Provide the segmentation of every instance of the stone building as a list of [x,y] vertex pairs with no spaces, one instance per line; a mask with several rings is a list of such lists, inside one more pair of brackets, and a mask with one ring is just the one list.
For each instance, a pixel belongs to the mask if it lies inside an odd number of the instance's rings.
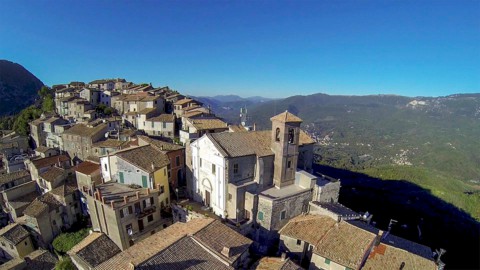
[[149,118],[139,125],[139,129],[144,131],[147,134],[153,136],[157,136],[169,138],[174,138],[176,133],[175,122],[175,116],[171,114],[161,114],[161,115],[154,117]]
[[21,225],[16,223],[12,223],[1,229],[0,230],[0,256],[7,259],[14,258],[24,258],[28,254],[35,250],[32,241],[30,237],[30,233]]
[[44,248],[48,248],[55,237],[64,230],[69,228],[80,219],[81,215],[80,198],[76,181],[72,179],[59,186],[51,191],[44,194],[36,198],[23,212],[25,216],[24,223],[30,230],[37,245]]
[[3,211],[7,213],[11,222],[17,222],[19,218],[23,216],[23,213],[27,206],[33,201],[40,195],[37,189],[37,185],[35,181],[30,181],[19,185],[5,190],[0,193],[2,197],[2,205]]
[[[328,201],[338,201],[338,192],[328,192],[326,186],[332,183],[298,168],[300,149],[309,150],[303,144],[311,144],[311,139],[305,138],[300,129],[301,119],[287,112],[271,117],[272,125],[272,131],[230,132],[207,134],[191,144],[193,177],[188,185],[193,198],[212,208],[213,213],[236,222],[240,222],[243,232],[250,235],[261,244],[259,248],[263,251],[278,239],[278,230],[284,226],[290,219],[308,211],[308,204],[313,197]],[[303,159],[302,167],[311,168],[312,159]],[[331,186],[335,187],[340,187],[338,183]],[[305,153],[304,157],[310,156],[310,153]]]
[[178,188],[186,188],[185,167],[185,148],[179,145],[158,140],[145,136],[137,135],[139,145],[141,146],[149,144],[168,156],[170,163],[168,167],[168,172],[169,182],[173,192]]
[[94,156],[95,154],[93,150],[93,144],[98,141],[104,138],[108,130],[108,124],[101,122],[103,123],[95,123],[95,125],[76,124],[62,134],[63,142],[64,140],[64,149],[70,156],[74,160],[85,160],[89,156]]
[[5,174],[0,174],[0,191],[6,190],[24,183],[31,181],[31,177],[28,171],[24,170],[14,172]]
[[66,155],[57,155],[59,156],[54,156],[43,158],[33,159],[29,159],[25,161],[25,166],[26,164],[27,169],[30,173],[32,180],[37,181],[42,173],[53,167],[57,167],[65,169],[69,169],[71,166],[70,158]]
[[117,152],[112,155],[108,154],[100,159],[102,170],[103,179],[107,182],[113,180],[119,183],[128,185],[133,184],[146,188],[154,189],[158,189],[159,203],[162,207],[168,206],[170,202],[170,194],[168,168],[170,161],[167,155],[157,148],[150,145],[145,145],[122,150]]
[[169,222],[161,218],[160,213],[160,205],[158,199],[159,189],[144,188],[138,189],[131,188],[126,185],[113,182],[108,183],[82,188],[87,199],[89,211],[93,229],[104,233],[122,250],[124,250],[157,231],[162,229]]
[[182,124],[182,128],[179,132],[180,140],[183,144],[189,143],[199,138],[205,134],[210,133],[216,133],[226,131],[228,130],[228,124],[218,118],[214,117],[207,117],[203,118],[182,118],[186,120]]

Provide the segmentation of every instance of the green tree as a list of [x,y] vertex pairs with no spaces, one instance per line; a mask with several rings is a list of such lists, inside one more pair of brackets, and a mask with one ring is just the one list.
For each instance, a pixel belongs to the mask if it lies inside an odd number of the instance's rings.
[[20,112],[18,116],[17,116],[13,125],[13,129],[19,134],[24,135],[28,135],[29,131],[30,131],[29,126],[29,122],[36,119],[40,117],[41,113],[42,113],[41,110],[32,105],[32,106],[28,107]]
[[54,100],[52,96],[45,96],[42,102],[42,111],[47,112],[54,112],[55,108],[55,104]]
[[67,252],[74,246],[80,242],[82,240],[88,235],[88,228],[84,228],[76,232],[64,233],[63,233],[58,236],[53,240],[52,244],[55,250],[56,251],[61,254],[65,254]]
[[70,258],[71,257],[66,256],[65,257],[61,257],[60,259],[55,266],[55,270],[75,270],[77,269],[72,262]]

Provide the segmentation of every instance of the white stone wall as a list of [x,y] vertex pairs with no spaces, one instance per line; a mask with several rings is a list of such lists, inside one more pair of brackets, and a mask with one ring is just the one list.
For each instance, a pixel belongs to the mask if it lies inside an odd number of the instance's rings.
[[[225,163],[224,159],[208,138],[205,136],[191,144],[193,168],[193,181],[192,192],[195,200],[206,203],[207,192],[210,193],[210,206],[214,213],[222,217],[225,217],[226,207],[225,202],[226,187],[225,178]],[[212,173],[212,165],[215,165],[215,174]]]

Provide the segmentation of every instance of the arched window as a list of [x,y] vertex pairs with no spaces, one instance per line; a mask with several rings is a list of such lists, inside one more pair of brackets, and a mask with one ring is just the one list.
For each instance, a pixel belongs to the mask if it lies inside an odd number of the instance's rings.
[[295,132],[293,128],[290,128],[288,132],[288,142],[292,144],[293,144],[295,140],[294,141]]
[[278,141],[276,142],[280,141],[280,128],[276,128],[275,141]]

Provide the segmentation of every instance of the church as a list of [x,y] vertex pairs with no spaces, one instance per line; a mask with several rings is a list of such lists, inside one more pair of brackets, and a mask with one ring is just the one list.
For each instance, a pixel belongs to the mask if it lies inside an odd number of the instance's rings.
[[272,129],[264,131],[247,131],[212,133],[206,134],[191,144],[192,162],[192,178],[189,182],[189,192],[193,199],[211,208],[212,212],[221,217],[236,223],[246,233],[258,242],[266,245],[278,238],[278,230],[284,226],[290,219],[308,211],[308,205],[310,201],[337,202],[341,182],[312,175],[313,149],[314,142],[300,127],[302,119],[286,111],[271,118]]

